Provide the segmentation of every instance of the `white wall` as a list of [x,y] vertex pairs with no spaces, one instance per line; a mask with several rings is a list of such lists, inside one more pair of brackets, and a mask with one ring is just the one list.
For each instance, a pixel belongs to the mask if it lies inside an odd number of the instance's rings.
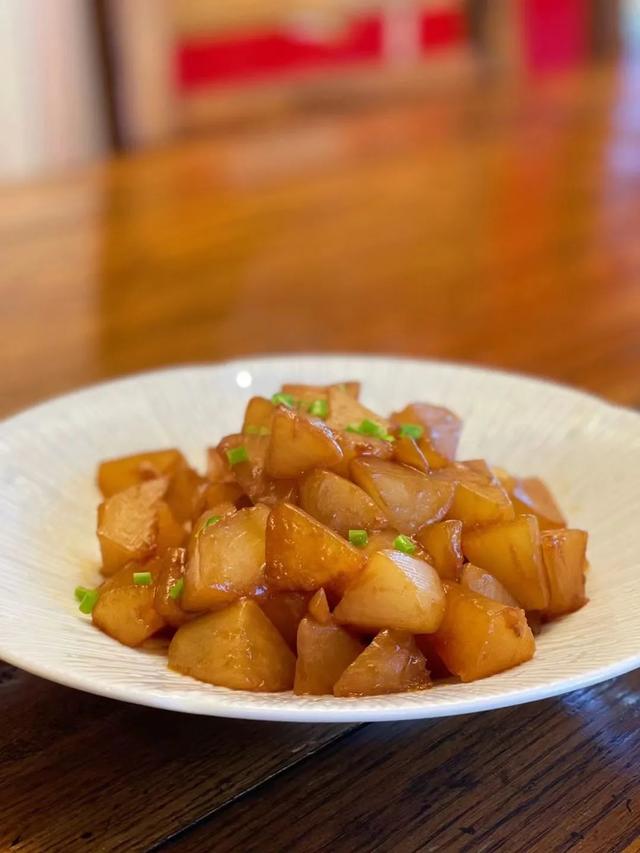
[[0,183],[48,174],[87,162],[99,156],[106,149],[105,117],[90,9],[86,0],[0,0]]

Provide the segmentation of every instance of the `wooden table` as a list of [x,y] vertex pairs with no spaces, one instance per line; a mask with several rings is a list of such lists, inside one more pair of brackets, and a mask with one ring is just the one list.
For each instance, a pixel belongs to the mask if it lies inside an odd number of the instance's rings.
[[[628,405],[640,404],[640,172],[635,95],[623,65],[517,86],[470,84],[417,101],[204,138],[101,165],[83,174],[0,192],[0,407],[2,415],[85,382],[166,364],[220,359],[252,353],[310,350],[402,353],[474,361],[554,377]],[[135,850],[224,851],[628,851],[640,849],[640,673],[558,699],[481,715],[433,721],[345,726],[259,724],[190,717],[126,705],[59,687],[6,666],[0,670],[0,849],[15,851]]]

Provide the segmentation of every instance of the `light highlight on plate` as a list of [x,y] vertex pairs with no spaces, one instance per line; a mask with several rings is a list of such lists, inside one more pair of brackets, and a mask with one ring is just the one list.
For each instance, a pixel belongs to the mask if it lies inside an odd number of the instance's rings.
[[236,382],[239,387],[244,389],[250,387],[252,383],[252,377],[250,373],[246,370],[242,370],[237,373],[236,378]]

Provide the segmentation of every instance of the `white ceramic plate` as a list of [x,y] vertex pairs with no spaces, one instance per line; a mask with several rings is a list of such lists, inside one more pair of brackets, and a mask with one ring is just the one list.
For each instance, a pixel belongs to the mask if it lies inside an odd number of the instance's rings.
[[[0,424],[0,657],[21,668],[64,685],[131,702],[191,713],[264,720],[343,722],[435,717],[486,710],[552,696],[601,681],[640,666],[640,416],[577,391],[533,379],[476,368],[393,358],[297,356],[247,360],[224,364],[165,370],[99,385],[45,403]],[[73,596],[74,586],[96,584],[98,551],[94,530],[98,492],[94,485],[94,470],[101,459],[162,446],[180,446],[195,464],[204,464],[204,448],[238,427],[246,401],[253,394],[270,395],[284,380],[322,383],[354,378],[364,382],[363,400],[384,413],[414,399],[438,402],[459,412],[466,419],[459,458],[484,457],[517,473],[540,475],[550,483],[573,525],[590,530],[589,606],[547,627],[538,639],[536,657],[521,667],[474,683],[438,687],[424,692],[358,699],[249,693],[213,687],[169,671],[162,655],[126,648],[98,631],[78,611]]]

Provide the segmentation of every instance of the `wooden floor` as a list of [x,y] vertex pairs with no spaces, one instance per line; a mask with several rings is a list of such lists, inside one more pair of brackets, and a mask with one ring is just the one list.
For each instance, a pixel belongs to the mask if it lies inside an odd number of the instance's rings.
[[[402,104],[316,117],[180,143],[97,166],[87,172],[0,193],[0,415],[94,380],[169,364],[213,360],[254,353],[325,351],[383,352],[470,361],[546,376],[590,390],[620,404],[640,405],[640,136],[635,69],[623,64],[534,81],[469,83]],[[638,673],[555,700],[474,716],[424,722],[357,726],[279,725],[195,718],[117,703],[66,689],[4,666],[0,674],[0,849],[15,851],[233,851],[578,851],[640,851],[640,680]]]

